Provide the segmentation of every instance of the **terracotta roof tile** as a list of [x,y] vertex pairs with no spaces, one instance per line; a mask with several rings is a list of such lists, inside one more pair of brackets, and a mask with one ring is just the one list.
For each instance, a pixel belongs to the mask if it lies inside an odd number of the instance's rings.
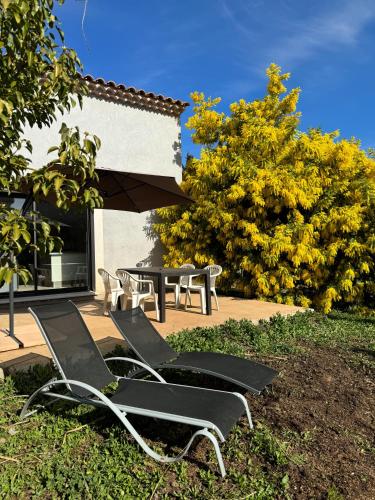
[[123,84],[117,84],[113,81],[106,81],[102,78],[95,78],[89,74],[81,77],[87,84],[90,96],[119,103],[137,107],[175,116],[179,116],[190,103],[157,94],[133,87],[128,87]]

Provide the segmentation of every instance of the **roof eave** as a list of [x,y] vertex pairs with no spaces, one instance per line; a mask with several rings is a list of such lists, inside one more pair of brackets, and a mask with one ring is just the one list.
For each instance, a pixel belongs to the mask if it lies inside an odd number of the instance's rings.
[[142,89],[137,89],[133,87],[127,87],[122,84],[117,84],[112,81],[106,81],[100,78],[95,79],[90,75],[86,75],[81,77],[87,84],[89,92],[89,96],[117,103],[175,116],[179,117],[190,103],[186,102],[161,95],[157,95],[151,92],[147,92]]

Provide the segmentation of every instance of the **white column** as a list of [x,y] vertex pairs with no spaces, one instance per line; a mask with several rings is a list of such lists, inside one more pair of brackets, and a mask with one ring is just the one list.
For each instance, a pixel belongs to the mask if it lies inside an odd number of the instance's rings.
[[94,291],[97,293],[104,293],[104,286],[102,280],[98,274],[97,271],[98,268],[104,268],[104,239],[103,216],[103,210],[99,209],[95,209],[93,213],[94,225],[94,232],[93,236],[94,240],[94,251],[95,267],[94,269],[96,286]]

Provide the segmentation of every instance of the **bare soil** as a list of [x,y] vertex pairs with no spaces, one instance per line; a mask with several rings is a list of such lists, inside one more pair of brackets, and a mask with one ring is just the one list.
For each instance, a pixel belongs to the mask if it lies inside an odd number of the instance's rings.
[[[289,478],[289,489],[286,498],[298,499],[363,500],[375,500],[375,472],[374,373],[373,364],[360,364],[352,351],[305,345],[303,353],[286,356],[271,356],[260,360],[278,370],[279,374],[271,388],[260,396],[246,394],[252,413],[256,430],[258,425],[264,425],[280,440],[287,443],[288,464],[277,467]],[[203,467],[211,448],[207,440],[202,440],[190,454],[189,477],[191,484],[196,483],[199,470]],[[266,455],[252,453],[251,461],[262,469],[271,481],[276,468]],[[215,492],[211,495],[202,492],[202,498],[236,498],[229,484],[220,482],[218,477]],[[171,472],[166,487],[160,489],[154,498],[162,498],[163,494],[174,499],[181,488]],[[233,387],[211,379],[210,387],[227,390],[239,389]],[[238,473],[248,473],[246,460],[235,460]],[[269,498],[249,489],[246,498]],[[226,468],[232,467],[231,460],[224,454]],[[369,361],[375,354],[368,351],[365,355]],[[168,439],[167,431],[163,439]],[[249,431],[249,440],[253,434]],[[243,429],[248,428],[245,422]]]
[[[301,455],[302,464],[289,464],[287,472],[289,476],[292,496],[299,499],[312,498],[327,498],[327,492],[334,491],[346,499],[364,499],[369,500],[375,498],[375,472],[374,379],[374,371],[362,365],[353,364],[352,357],[348,352],[314,346],[303,355],[293,356],[286,359],[272,359],[272,365],[281,372],[276,379],[271,391],[259,397],[249,399],[255,418],[263,421],[280,436],[295,435],[295,439],[291,439],[294,453]],[[375,353],[367,352],[372,358]]]

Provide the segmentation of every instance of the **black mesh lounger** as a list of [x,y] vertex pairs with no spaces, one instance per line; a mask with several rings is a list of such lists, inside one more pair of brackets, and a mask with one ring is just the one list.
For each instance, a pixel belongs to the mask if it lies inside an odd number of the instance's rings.
[[169,345],[160,335],[146,316],[140,307],[126,311],[114,311],[109,313],[111,317],[121,334],[140,360],[154,369],[173,369],[194,371],[214,376],[242,387],[255,394],[260,394],[265,387],[270,384],[277,374],[275,370],[259,363],[253,361],[222,353],[206,352],[189,352],[179,353],[173,350]]
[[[128,358],[112,358],[140,366],[154,376],[158,381],[138,380],[113,375],[109,370],[106,363],[91,336],[83,319],[78,310],[71,301],[50,305],[35,306],[29,309],[39,327],[61,376],[61,379],[52,379],[30,396],[21,413],[22,419],[36,411],[28,411],[30,404],[39,395],[53,398],[52,402],[58,399],[107,408],[115,414],[145,452],[158,461],[168,463],[182,459],[189,449],[196,436],[202,435],[210,439],[214,447],[222,475],[225,476],[225,468],[216,436],[222,441],[245,412],[252,428],[251,415],[245,398],[240,394],[192,387],[167,383],[158,373],[140,361]],[[180,454],[175,457],[162,456],[149,447],[127,418],[127,414],[134,414],[188,424],[198,428]],[[118,381],[118,388],[110,398],[100,391],[111,383]],[[66,389],[65,393],[57,393],[53,390],[58,385]]]

